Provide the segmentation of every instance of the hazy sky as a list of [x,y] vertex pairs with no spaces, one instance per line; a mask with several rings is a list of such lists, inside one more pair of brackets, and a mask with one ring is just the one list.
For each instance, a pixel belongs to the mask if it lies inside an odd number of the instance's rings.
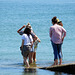
[[20,2],[33,3],[75,3],[75,0],[1,0],[0,1],[4,1],[7,2],[5,1],[11,2],[11,1],[15,2],[19,2],[20,1]]

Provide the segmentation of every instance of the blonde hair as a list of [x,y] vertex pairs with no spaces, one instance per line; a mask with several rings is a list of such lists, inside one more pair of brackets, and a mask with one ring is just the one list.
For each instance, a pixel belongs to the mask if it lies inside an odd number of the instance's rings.
[[31,26],[29,22],[26,26],[26,28],[31,28]]

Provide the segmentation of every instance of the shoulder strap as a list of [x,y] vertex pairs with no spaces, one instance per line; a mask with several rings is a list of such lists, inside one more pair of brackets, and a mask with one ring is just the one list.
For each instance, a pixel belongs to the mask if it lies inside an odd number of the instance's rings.
[[31,43],[30,34],[29,36],[27,35]]

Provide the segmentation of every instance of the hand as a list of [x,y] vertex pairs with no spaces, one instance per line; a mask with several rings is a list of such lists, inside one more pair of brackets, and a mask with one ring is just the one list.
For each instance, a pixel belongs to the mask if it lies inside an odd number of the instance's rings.
[[63,36],[62,41],[63,43],[64,38]]
[[41,41],[38,37],[38,42],[42,42]]

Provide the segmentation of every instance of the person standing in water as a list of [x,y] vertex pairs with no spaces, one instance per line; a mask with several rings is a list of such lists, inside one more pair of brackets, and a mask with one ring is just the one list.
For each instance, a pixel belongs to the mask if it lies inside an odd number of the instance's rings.
[[26,28],[30,28],[31,30],[31,34],[33,39],[34,45],[31,50],[30,54],[29,55],[29,63],[33,63],[33,59],[35,63],[36,61],[36,50],[38,43],[39,41],[40,43],[40,40],[37,36],[33,31],[31,26],[29,22],[27,25],[23,25],[20,29],[18,29],[17,33],[19,33],[21,35],[25,34],[23,33],[25,32],[21,29]]
[[22,50],[21,48],[22,52],[23,58],[26,66],[29,67],[30,67],[29,64],[28,60],[27,59],[31,50],[33,44],[33,40],[31,34],[31,29],[27,28],[24,30],[24,34],[22,36],[22,46],[21,44]]
[[63,27],[58,25],[57,23],[57,19],[58,18],[54,17],[53,16],[52,21],[53,26],[50,27],[49,34],[51,39],[51,43],[53,48],[54,54],[54,58],[55,60],[53,65],[58,65],[58,57],[60,62],[59,63],[60,66],[62,63],[62,61],[61,48],[63,40],[66,35],[66,31]]
[[[31,33],[32,39],[34,36],[35,40],[37,39],[36,35],[32,32],[32,29],[30,23],[26,24],[28,25],[23,25],[19,30],[18,28],[17,33],[20,33],[18,34],[22,36],[24,34],[24,30],[22,29],[30,28],[31,29]],[[32,63],[33,61],[33,50],[32,48],[29,54],[29,63]],[[23,62],[24,64],[26,63],[24,62]]]
[[[62,21],[60,21],[57,17],[57,24],[63,27],[63,25]],[[62,58],[63,56],[62,50],[61,49]],[[64,40],[64,39],[63,38],[63,40]],[[62,42],[62,44],[63,44],[63,43]]]
[[38,37],[37,40],[32,39],[34,40],[33,45],[34,50],[33,53],[33,59],[35,63],[36,61],[36,52],[38,45],[39,41],[40,43],[41,41]]
[[[31,52],[29,56],[30,61],[31,59],[30,63],[34,62],[32,61],[36,62],[36,51],[38,44],[40,41],[40,40],[34,32],[30,24],[29,24],[25,27],[27,28],[31,28],[31,33],[33,40],[33,44]],[[34,35],[33,36],[33,34],[34,34]],[[35,36],[35,37],[34,38],[34,36]]]

